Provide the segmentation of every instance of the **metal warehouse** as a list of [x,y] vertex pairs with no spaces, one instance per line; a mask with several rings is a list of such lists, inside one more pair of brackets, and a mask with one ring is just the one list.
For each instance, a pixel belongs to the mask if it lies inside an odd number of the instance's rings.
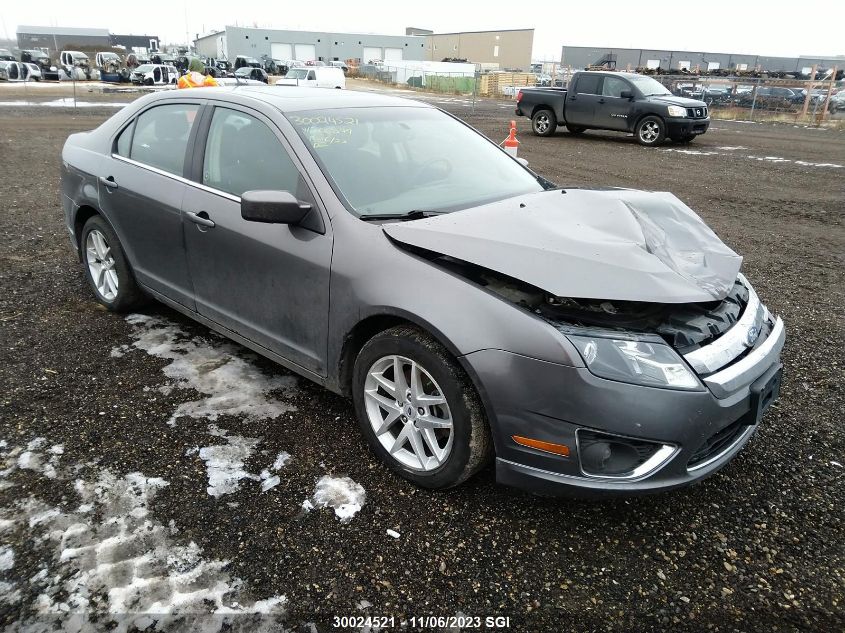
[[322,61],[358,59],[365,63],[374,60],[425,60],[426,37],[411,35],[384,35],[285,30],[226,26],[223,31],[197,38],[194,43],[198,54],[212,57],[232,59],[238,55],[257,57],[264,55],[280,60],[295,59],[303,61]]
[[21,49],[45,49],[52,53],[56,53],[64,50],[80,48],[89,49],[108,49],[114,46],[121,46],[130,51],[143,52],[158,50],[159,44],[159,38],[155,35],[128,35],[110,34],[109,29],[91,28],[80,28],[20,25],[17,30],[17,46]]
[[817,65],[819,69],[828,69],[837,66],[841,69],[845,63],[845,57],[780,57],[757,55],[687,51],[601,47],[563,46],[561,56],[561,65],[579,69],[597,65],[608,65],[619,70],[641,68],[682,71],[699,69],[703,71],[726,70],[746,71],[759,70],[773,72],[800,72],[808,75],[813,65]]
[[74,48],[107,48],[111,46],[110,35],[108,29],[90,28],[78,28],[43,26],[36,26],[20,25],[17,29],[17,44],[20,49],[46,49],[53,52]]
[[323,61],[357,59],[366,64],[372,60],[396,61],[400,60],[423,61],[439,61],[445,58],[460,58],[492,68],[513,69],[528,69],[530,65],[534,29],[521,29],[437,34],[427,30],[409,27],[404,35],[385,35],[287,30],[226,26],[222,31],[199,37],[194,42],[198,54],[206,56],[231,59],[238,55],[257,57],[264,55],[283,60],[289,59]]

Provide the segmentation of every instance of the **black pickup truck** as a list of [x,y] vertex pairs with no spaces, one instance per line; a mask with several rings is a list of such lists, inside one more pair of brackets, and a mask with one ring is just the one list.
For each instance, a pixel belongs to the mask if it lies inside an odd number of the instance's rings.
[[668,137],[677,142],[687,143],[707,131],[710,122],[708,108],[704,102],[674,95],[660,83],[650,77],[631,73],[600,71],[576,72],[567,88],[523,88],[517,95],[516,115],[531,117],[533,133],[540,136],[551,136],[558,126],[565,125],[570,133],[579,134],[588,129],[616,130],[633,133],[640,144],[648,146],[659,145]]

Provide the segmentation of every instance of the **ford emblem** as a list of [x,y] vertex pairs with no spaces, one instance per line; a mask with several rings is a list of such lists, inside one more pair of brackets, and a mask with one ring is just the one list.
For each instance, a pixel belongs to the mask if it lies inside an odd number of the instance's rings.
[[747,330],[746,338],[744,342],[747,347],[753,346],[758,337],[760,331],[758,326],[754,325]]

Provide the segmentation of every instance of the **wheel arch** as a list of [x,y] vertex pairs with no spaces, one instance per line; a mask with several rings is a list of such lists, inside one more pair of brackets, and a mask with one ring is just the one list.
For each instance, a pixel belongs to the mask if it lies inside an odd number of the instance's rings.
[[455,346],[441,331],[425,320],[404,311],[391,309],[371,314],[360,320],[348,331],[344,337],[337,363],[337,382],[340,393],[347,396],[351,395],[351,389],[352,377],[355,359],[365,343],[378,334],[395,326],[406,325],[420,328],[444,346],[457,359],[462,355]]
[[665,117],[660,114],[653,112],[644,111],[637,114],[634,118],[634,122],[630,130],[632,132],[636,132],[637,128],[642,120],[647,117],[653,116],[661,120],[664,126],[664,129],[668,129]]
[[86,222],[92,217],[98,215],[105,219],[103,215],[95,208],[89,205],[82,205],[76,211],[73,222],[74,237],[81,254],[82,251],[81,237],[82,230]]
[[352,379],[355,359],[365,343],[378,334],[393,327],[404,325],[416,327],[422,330],[444,346],[462,368],[479,397],[486,422],[496,443],[496,435],[493,431],[495,416],[487,393],[476,372],[452,343],[437,328],[415,315],[398,310],[369,315],[358,322],[344,337],[342,349],[338,360],[337,391],[345,397],[352,397]]

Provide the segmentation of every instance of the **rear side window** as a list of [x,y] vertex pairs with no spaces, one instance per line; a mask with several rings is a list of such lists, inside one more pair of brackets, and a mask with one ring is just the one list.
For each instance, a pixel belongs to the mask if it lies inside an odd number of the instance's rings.
[[599,84],[602,78],[601,76],[595,75],[581,75],[578,79],[576,87],[576,93],[581,94],[599,94]]
[[269,127],[258,119],[243,112],[216,106],[209,131],[204,158],[202,183],[208,186],[238,196],[249,190],[281,190],[290,192],[299,199],[310,199],[307,188],[298,171],[285,149]]
[[128,158],[130,157],[130,146],[132,139],[132,134],[135,122],[134,121],[124,129],[120,134],[117,139],[115,147],[115,153],[121,156]]
[[132,159],[177,175],[182,175],[188,139],[200,105],[190,104],[173,104],[153,107],[139,116],[135,124],[135,131],[132,139],[130,157]]

